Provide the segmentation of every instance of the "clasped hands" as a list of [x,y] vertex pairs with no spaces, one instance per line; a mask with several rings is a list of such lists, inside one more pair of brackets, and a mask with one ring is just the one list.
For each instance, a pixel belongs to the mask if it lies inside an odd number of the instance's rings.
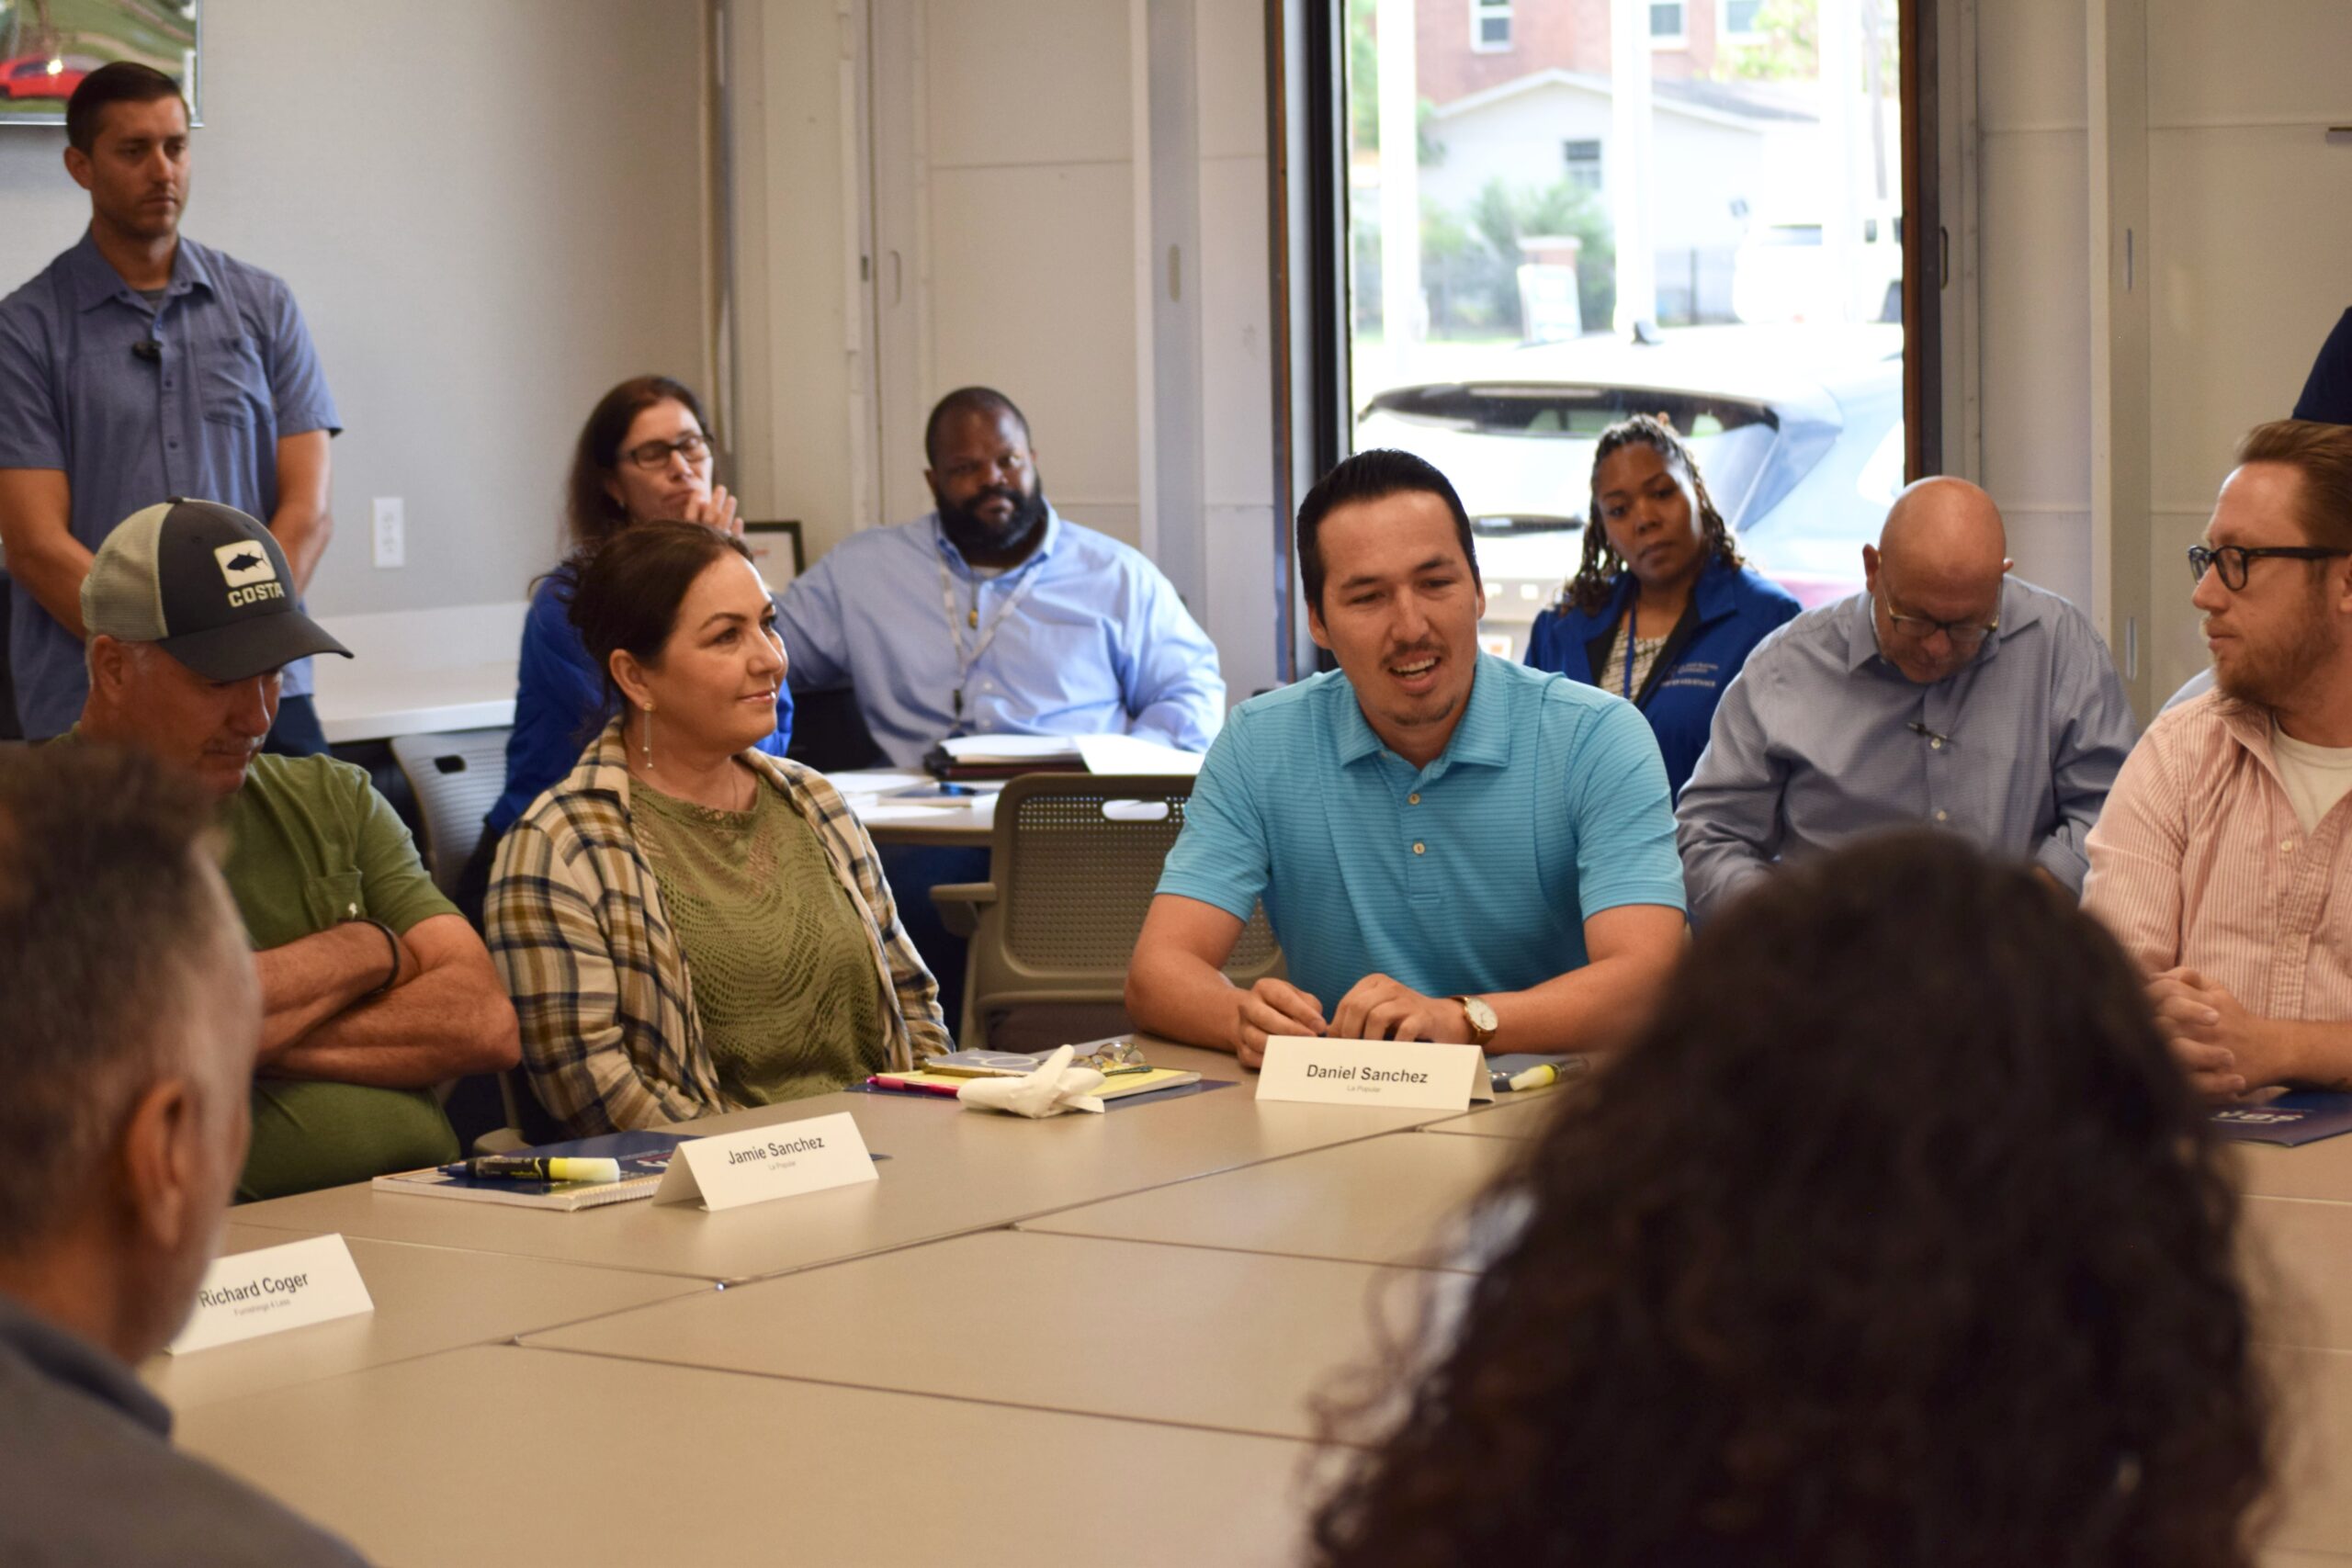
[[1449,997],[1429,998],[1386,976],[1375,973],[1362,979],[1340,998],[1328,1023],[1317,998],[1285,981],[1268,976],[1238,994],[1238,1027],[1234,1039],[1237,1058],[1247,1068],[1261,1066],[1268,1038],[1276,1035],[1328,1036],[1332,1038],[1469,1043],[1473,1036],[1462,1004]]
[[2225,987],[2183,965],[2161,973],[2149,981],[2149,993],[2160,1028],[2197,1091],[2212,1101],[2233,1100],[2250,1089],[2281,1082],[2283,1063],[2263,1019],[2248,1011]]

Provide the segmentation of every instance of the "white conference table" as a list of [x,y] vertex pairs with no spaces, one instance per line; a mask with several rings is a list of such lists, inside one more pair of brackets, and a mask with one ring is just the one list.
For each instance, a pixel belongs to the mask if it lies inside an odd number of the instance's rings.
[[1476,1242],[1457,1224],[1466,1203],[1521,1150],[1516,1141],[1492,1138],[1413,1136],[1345,1144],[1021,1221],[1026,1231],[1394,1266],[1469,1269],[1480,1254]]
[[[520,1332],[602,1315],[682,1295],[712,1292],[710,1282],[673,1276],[581,1267],[530,1258],[348,1237],[352,1257],[375,1306],[372,1312],[182,1356],[156,1355],[139,1370],[147,1387],[178,1411],[469,1346],[512,1340]],[[300,1238],[283,1232],[232,1223],[224,1235],[222,1253],[243,1253]]]
[[[1461,1205],[1528,1147],[1523,1137],[1479,1135],[1479,1122],[1523,1132],[1544,1110],[1536,1097],[1454,1115],[1258,1103],[1228,1058],[1198,1060],[1245,1087],[1039,1123],[961,1111],[952,1102],[842,1095],[887,1161],[863,1208],[828,1214],[821,1193],[718,1216],[636,1204],[565,1215],[344,1190],[240,1209],[232,1237],[241,1247],[342,1227],[379,1299],[377,1314],[197,1354],[149,1373],[182,1412],[181,1438],[391,1563],[552,1560],[579,1564],[740,1556],[870,1562],[1296,1562],[1317,1462],[1312,1396],[1408,1337],[1424,1303],[1457,1302],[1483,1252],[1457,1225]],[[2236,1161],[2252,1190],[2324,1189],[2247,1203],[2246,1249],[2278,1262],[2275,1286],[2256,1285],[2267,1356],[2288,1392],[2279,1517],[2263,1559],[2269,1568],[2351,1568],[2352,1379],[2352,1179],[2331,1179],[2345,1156],[2324,1145]],[[697,1131],[823,1114],[831,1100],[726,1117]],[[2314,1309],[2291,1320],[2279,1303],[2304,1296]],[[1162,1044],[1155,1059],[1196,1064]]]
[[712,1215],[690,1206],[634,1202],[566,1214],[347,1186],[240,1207],[239,1224],[292,1233],[344,1235],[736,1282],[1045,1215],[1054,1211],[1437,1121],[1443,1111],[1254,1102],[1255,1079],[1225,1055],[1149,1043],[1152,1062],[1200,1071],[1234,1087],[1041,1121],[968,1111],[946,1098],[843,1092],[695,1122],[695,1132],[722,1132],[849,1111],[872,1151],[885,1156],[878,1181]]
[[1456,1300],[1469,1281],[1459,1274],[997,1229],[525,1336],[523,1345],[830,1383],[922,1393],[995,1404],[1302,1439],[1317,1435],[1310,1400],[1347,1370],[1382,1359],[1381,1331],[1408,1343],[1431,1290]]
[[690,1562],[1021,1565],[1078,1563],[1277,1565],[1299,1560],[1306,1443],[512,1346],[469,1348],[198,1408],[179,1424],[180,1442],[338,1532],[386,1568],[412,1565],[555,1563],[573,1568]]
[[1550,1114],[1557,1102],[1550,1092],[1499,1097],[1491,1107],[1483,1107],[1472,1112],[1427,1124],[1423,1130],[1430,1133],[1525,1139],[1539,1137],[1548,1128]]

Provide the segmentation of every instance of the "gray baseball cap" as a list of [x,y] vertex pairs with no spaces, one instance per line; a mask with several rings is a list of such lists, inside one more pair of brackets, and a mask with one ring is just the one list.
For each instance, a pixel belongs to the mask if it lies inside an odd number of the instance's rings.
[[236,681],[262,675],[308,655],[332,653],[352,658],[349,650],[308,617],[295,601],[292,573],[280,547],[263,524],[235,508],[207,501],[175,498],[133,513],[107,536],[81,588],[81,615],[86,632],[130,642],[156,643],[196,673],[212,681]]

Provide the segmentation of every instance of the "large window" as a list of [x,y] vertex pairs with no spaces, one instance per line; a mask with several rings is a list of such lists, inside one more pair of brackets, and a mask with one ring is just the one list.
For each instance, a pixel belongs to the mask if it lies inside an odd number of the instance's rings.
[[[1381,38],[1373,0],[1347,0],[1345,68],[1348,447],[1406,446],[1445,469],[1477,522],[1488,597],[1487,645],[1510,653],[1577,563],[1595,439],[1607,425],[1636,412],[1666,415],[1688,442],[1747,558],[1811,604],[1859,588],[1860,543],[1873,537],[1905,472],[1901,144],[1894,0],[1851,0],[1821,10],[1851,20],[1852,38],[1820,38],[1814,6],[1723,0],[1692,37],[1687,4],[1646,5],[1651,39],[1680,39],[1680,51],[1635,50],[1644,74],[1621,82],[1602,6],[1574,8],[1589,25],[1521,30],[1500,78],[1475,28]],[[1410,69],[1411,102],[1382,104],[1380,82]],[[1414,129],[1389,146],[1381,126]]]

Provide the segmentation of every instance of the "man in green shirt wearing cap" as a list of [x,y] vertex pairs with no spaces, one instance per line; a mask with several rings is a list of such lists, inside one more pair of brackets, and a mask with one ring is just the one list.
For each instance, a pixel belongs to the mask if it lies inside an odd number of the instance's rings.
[[228,851],[223,872],[254,951],[266,1014],[252,1101],[254,1135],[238,1197],[267,1198],[457,1158],[457,1141],[430,1086],[465,1074],[513,1067],[519,1056],[516,1021],[480,938],[431,883],[405,828],[359,768],[326,756],[291,758],[260,751],[277,706],[280,669],[305,655],[350,653],[297,608],[288,564],[268,529],[243,513],[209,502],[176,500],[135,513],[105,539],[80,592],[91,686],[75,736],[136,746],[190,771],[220,799]]

